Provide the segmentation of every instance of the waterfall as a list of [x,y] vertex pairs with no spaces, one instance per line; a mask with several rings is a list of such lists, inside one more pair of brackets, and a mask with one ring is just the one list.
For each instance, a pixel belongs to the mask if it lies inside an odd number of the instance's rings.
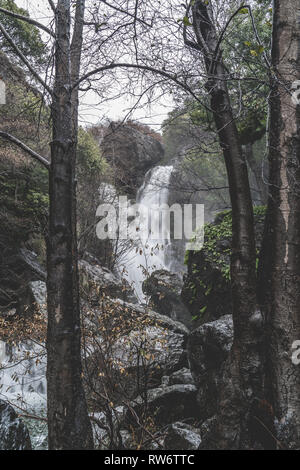
[[45,416],[47,407],[46,384],[46,361],[45,350],[39,345],[31,341],[25,341],[17,346],[13,346],[0,340],[0,398],[10,403],[15,407],[16,411],[21,413],[30,433],[32,445],[34,449],[47,449],[47,424],[43,421],[36,419],[30,419],[30,416]]
[[[151,210],[151,226],[150,228],[147,220],[141,221],[139,228],[139,234],[140,240],[132,245],[124,254],[118,262],[119,269],[127,279],[134,289],[137,296],[140,301],[145,301],[145,296],[142,290],[142,284],[146,277],[154,271],[160,269],[168,269],[165,256],[166,248],[170,243],[170,232],[160,233],[158,238],[153,239],[151,236],[151,227],[156,226],[163,227],[162,215],[159,210]],[[157,166],[147,172],[143,185],[138,189],[137,198],[137,203],[149,210],[150,214],[150,209],[168,203],[169,187],[170,178],[173,170],[173,166]]]
[[37,345],[30,341],[22,343],[18,346],[12,346],[0,340],[0,398],[7,399],[11,402],[16,404],[22,408],[31,409],[44,405],[46,401],[46,363],[45,354],[41,346]]

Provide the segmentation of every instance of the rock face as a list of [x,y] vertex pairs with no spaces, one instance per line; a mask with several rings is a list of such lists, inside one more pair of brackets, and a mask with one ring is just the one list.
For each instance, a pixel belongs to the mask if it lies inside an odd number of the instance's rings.
[[201,442],[200,431],[196,428],[188,424],[180,422],[176,422],[167,427],[167,433],[164,440],[164,449],[169,450],[197,450]]
[[110,270],[97,264],[93,265],[84,260],[79,260],[79,270],[82,298],[88,301],[92,304],[94,303],[98,304],[102,296],[107,296],[111,298],[116,298],[135,303],[137,300],[131,288],[126,280],[117,278]]
[[[188,269],[188,273],[184,277],[184,285],[182,291],[182,300],[193,316],[198,325],[215,320],[226,314],[232,314],[232,305],[230,281],[230,271],[231,239],[232,235],[231,226],[232,220],[230,210],[218,215],[213,223],[206,226],[205,231],[205,241],[203,249],[195,252],[191,251],[187,252],[186,257],[186,262]],[[255,215],[255,228],[257,249],[260,250],[264,225],[265,207],[256,207],[254,211]]]
[[174,320],[182,323],[190,329],[192,322],[192,317],[186,306],[184,304],[181,298],[181,293],[183,282],[179,276],[166,270],[157,270],[150,275],[143,283],[143,291],[145,294],[150,296],[150,304],[153,309],[159,313],[167,316]]
[[12,407],[4,401],[0,400],[0,450],[31,450],[31,444],[29,434],[27,429],[25,425],[21,419],[19,419],[16,413]]
[[190,335],[188,341],[188,358],[193,378],[197,388],[197,398],[199,414],[202,422],[213,416],[217,409],[219,397],[219,390],[221,389],[223,377],[223,368],[231,348],[233,339],[233,323],[231,315],[226,315],[213,322],[204,324],[193,331]]
[[171,385],[178,384],[195,384],[194,381],[193,377],[189,368],[183,368],[173,373],[170,375],[168,383]]
[[135,196],[136,191],[141,185],[145,175],[148,170],[153,167],[161,161],[164,155],[164,150],[162,145],[158,140],[147,134],[142,132],[136,128],[125,124],[111,125],[103,140],[101,146],[105,157],[110,164],[115,170],[117,180],[120,187],[124,188],[127,194]]
[[[37,255],[33,252],[24,248],[23,248],[7,256],[2,264],[1,262],[1,272],[0,276],[2,283],[2,293],[0,296],[0,302],[1,314],[5,316],[11,316],[12,313],[22,315],[26,312],[28,314],[32,313],[32,306],[35,300],[30,286],[30,282],[35,281],[46,281],[46,272],[37,260]],[[9,310],[5,306],[5,302],[10,305]],[[2,277],[4,278],[2,282]]]

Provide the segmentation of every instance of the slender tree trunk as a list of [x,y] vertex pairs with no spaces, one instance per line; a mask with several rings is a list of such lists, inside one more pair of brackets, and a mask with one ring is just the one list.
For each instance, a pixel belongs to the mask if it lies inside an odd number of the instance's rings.
[[256,285],[256,256],[253,209],[246,162],[239,139],[236,124],[234,120],[230,99],[226,83],[227,73],[223,64],[221,53],[217,49],[217,37],[212,18],[211,7],[204,2],[197,0],[192,7],[194,32],[205,61],[208,80],[206,85],[211,101],[211,106],[221,147],[223,151],[228,177],[232,209],[232,241],[231,280],[233,304],[234,342],[225,373],[223,390],[221,391],[220,408],[216,426],[211,435],[204,439],[202,448],[236,449],[251,446],[250,438],[248,434],[249,423],[255,400],[261,396],[261,375],[260,352],[261,334],[257,332],[257,328],[261,323],[261,316],[257,308]]
[[270,146],[269,161],[270,167],[268,208],[260,270],[261,297],[266,318],[267,330],[268,357],[266,370],[268,395],[280,424],[281,432],[278,437],[285,440],[285,446],[292,448],[300,448],[300,366],[292,363],[292,348],[293,342],[300,339],[300,145],[299,137],[300,125],[300,108],[292,98],[292,83],[300,78],[300,24],[299,12],[300,4],[298,0],[274,0],[274,11],[272,62],[274,75],[270,100]]
[[47,347],[48,362],[47,367],[49,449],[91,449],[93,445],[92,432],[82,382],[82,376],[80,346],[80,315],[77,258],[75,190],[75,172],[77,125],[77,109],[73,108],[79,98],[72,93],[72,86],[70,26],[70,0],[60,0],[57,5],[56,14],[56,26],[55,81],[52,108],[53,130],[53,141],[51,145],[50,197],[49,235],[47,260],[48,276],[48,324]]

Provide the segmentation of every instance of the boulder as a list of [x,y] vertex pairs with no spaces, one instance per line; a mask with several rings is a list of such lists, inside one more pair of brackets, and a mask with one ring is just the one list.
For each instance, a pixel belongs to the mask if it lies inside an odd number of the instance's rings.
[[[129,335],[124,336],[116,350],[121,349],[123,357],[126,362],[126,357],[128,353],[122,344],[130,339],[136,344],[136,339],[142,339],[144,344],[148,346],[151,356],[150,360],[159,365],[160,376],[164,375],[168,375],[187,366],[187,355],[186,348],[189,331],[183,324],[168,317],[160,314],[142,306],[126,303],[118,304],[120,309],[124,309],[131,313],[134,317],[141,320],[135,321],[134,325],[141,324],[140,329],[135,328],[130,331]],[[115,306],[118,303],[114,302]]]
[[[127,335],[122,337],[113,345],[112,352],[115,360],[127,369],[132,368],[132,364],[140,365],[143,361],[143,367],[152,366],[158,366],[160,373],[170,373],[185,364],[187,364],[184,343],[185,338],[177,333],[156,326],[146,325],[143,331],[137,330],[133,330]],[[147,352],[143,357],[140,357],[140,348]]]
[[161,387],[147,391],[147,400],[143,397],[140,396],[132,402],[126,413],[125,419],[128,426],[136,426],[136,415],[141,416],[143,415],[145,408],[157,427],[161,427],[172,423],[176,421],[181,421],[190,418],[197,419],[197,414],[198,414],[196,401],[197,391],[195,385],[189,384],[186,385],[180,384],[165,387]]
[[[182,300],[191,313],[195,322],[195,326],[215,320],[226,314],[232,314],[232,303],[230,277],[230,261],[231,253],[232,221],[231,210],[218,214],[213,223],[206,225],[205,232],[205,239],[203,248],[198,251],[187,251],[185,261],[187,265],[188,271],[184,278],[184,283],[182,291]],[[256,246],[259,253],[261,245],[264,226],[265,211],[265,207],[257,207],[254,209],[255,221]]]
[[168,426],[166,435],[164,440],[164,444],[163,446],[165,450],[197,450],[201,442],[200,431],[196,428],[188,424],[181,422],[175,422]]
[[138,128],[125,124],[116,124],[112,123],[102,141],[101,146],[104,156],[109,163],[111,167],[115,169],[115,175],[117,183],[121,187],[130,195],[135,196],[137,190],[143,182],[144,177],[147,171],[152,168],[161,161],[164,155],[164,148],[158,139],[146,133],[142,132]]
[[201,420],[203,421],[215,414],[218,406],[219,392],[223,383],[223,373],[224,365],[230,351],[233,340],[233,323],[231,315],[226,315],[213,322],[202,325],[193,331],[190,335],[188,341],[188,359],[191,370],[197,389],[197,399]]
[[24,272],[28,273],[28,280],[41,280],[46,281],[47,275],[45,270],[40,264],[37,258],[38,258],[36,253],[27,249],[21,248],[18,257],[18,262],[23,268]]
[[[30,286],[30,282],[35,281],[46,281],[46,273],[44,269],[40,264],[35,253],[25,248],[22,248],[14,253],[10,252],[6,257],[3,263],[1,263],[0,275],[2,290],[0,296],[0,303],[1,315],[6,316],[11,316],[15,314],[21,315],[33,313],[32,306],[34,302],[34,298]],[[5,304],[9,304],[9,308],[6,308]]]
[[[85,368],[89,377],[89,383],[93,384],[92,393],[87,389],[87,395],[90,401],[94,401],[97,410],[102,405],[98,395],[103,394],[103,390],[110,390],[109,394],[113,403],[118,404],[125,400],[132,400],[146,388],[154,388],[159,386],[162,377],[188,366],[187,359],[186,345],[188,334],[188,330],[185,326],[166,317],[141,306],[106,298],[102,311],[94,309],[94,321],[97,327],[95,340],[89,348],[92,352],[85,361]],[[103,336],[103,320],[105,325],[105,333]],[[95,397],[94,390],[98,392]]]
[[28,430],[24,423],[17,415],[15,411],[12,406],[5,402],[0,399],[0,450],[31,450],[31,443]]
[[79,260],[79,269],[81,293],[82,298],[93,304],[99,304],[99,301],[104,295],[113,299],[119,299],[135,303],[137,300],[132,289],[126,280],[117,278],[109,269],[96,264],[91,264],[85,260]]
[[143,283],[143,292],[150,297],[150,304],[153,309],[159,313],[167,316],[174,320],[179,321],[189,328],[191,327],[192,321],[192,316],[183,302],[181,296],[181,292],[183,285],[183,281],[177,274],[164,270],[157,270],[150,275]]
[[193,377],[189,368],[183,368],[179,370],[172,373],[169,378],[169,383],[170,385],[179,384],[195,384]]

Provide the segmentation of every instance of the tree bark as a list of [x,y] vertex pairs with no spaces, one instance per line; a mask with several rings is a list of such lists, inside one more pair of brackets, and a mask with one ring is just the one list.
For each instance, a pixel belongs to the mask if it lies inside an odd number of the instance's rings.
[[220,143],[223,153],[227,170],[232,210],[232,241],[231,280],[233,304],[234,342],[225,373],[223,390],[221,392],[220,407],[216,426],[211,434],[204,438],[201,448],[235,449],[250,447],[249,426],[254,405],[257,399],[261,397],[261,364],[260,359],[261,333],[256,331],[261,322],[261,315],[257,308],[256,283],[256,254],[253,209],[247,167],[233,114],[226,82],[228,75],[223,64],[221,52],[217,51],[218,41],[210,5],[203,1],[198,0],[192,5],[193,26],[198,48],[203,53],[208,79],[206,87],[210,96],[212,110]]
[[[299,131],[300,127],[300,108],[292,98],[292,83],[300,78],[300,43],[299,0],[274,0],[274,11],[272,58],[273,76],[271,84],[270,109],[269,163],[270,167],[268,209],[260,267],[260,279],[262,307],[266,317],[267,331],[267,393],[280,425],[279,439],[283,439],[286,448],[300,448],[300,366],[292,363],[292,343],[300,338],[300,155]],[[295,93],[296,100],[300,94]]]
[[[78,80],[79,66],[76,59],[71,53],[70,26],[70,1],[60,0],[57,5],[56,14],[55,82],[52,102],[53,140],[51,146],[51,163],[49,183],[50,203],[48,250],[47,257],[48,281],[47,280],[48,302],[47,364],[49,449],[93,449],[92,432],[82,382],[79,290],[77,257],[75,177],[77,126],[78,95],[74,95],[77,91],[72,90],[72,80]],[[77,2],[84,6],[85,2]]]

